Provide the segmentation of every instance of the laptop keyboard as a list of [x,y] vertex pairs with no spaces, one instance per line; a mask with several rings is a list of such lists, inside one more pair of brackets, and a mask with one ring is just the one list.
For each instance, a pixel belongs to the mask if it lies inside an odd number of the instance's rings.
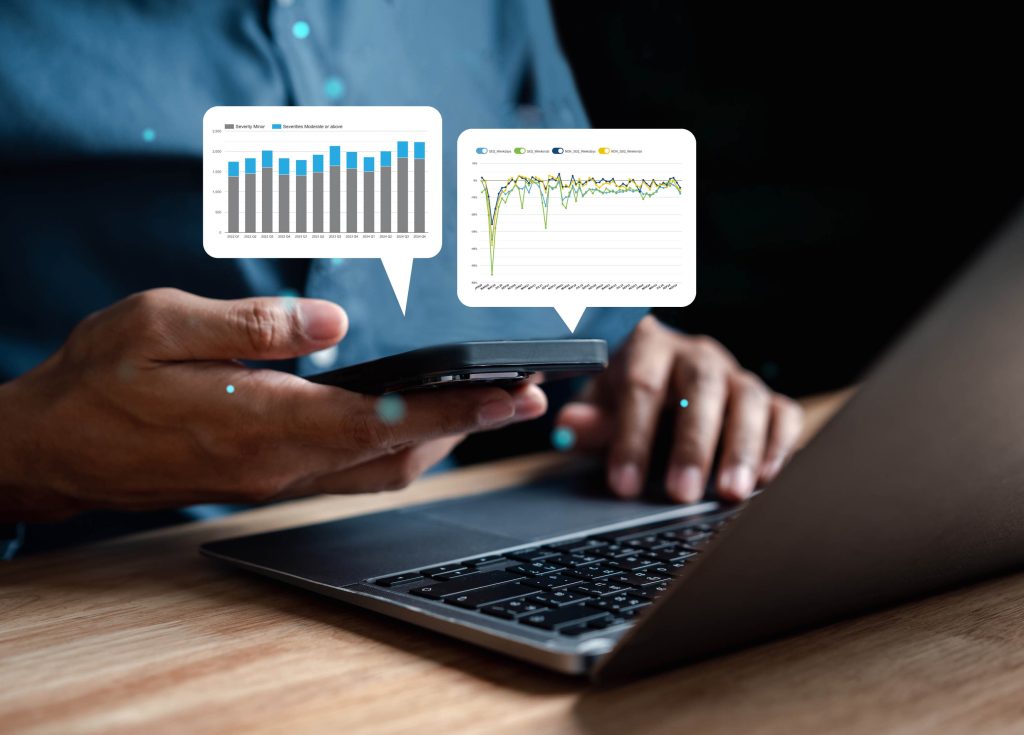
[[667,590],[671,582],[703,549],[736,511],[730,512],[650,523],[477,557],[405,573],[372,579],[368,583],[501,619],[571,637],[630,624],[637,615]]

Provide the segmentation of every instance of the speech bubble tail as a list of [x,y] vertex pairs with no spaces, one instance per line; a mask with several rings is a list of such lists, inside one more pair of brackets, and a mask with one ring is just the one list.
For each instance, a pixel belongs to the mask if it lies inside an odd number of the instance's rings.
[[586,308],[585,306],[567,305],[569,306],[556,306],[555,309],[558,314],[572,333],[574,333],[579,323]]
[[413,264],[413,257],[392,256],[382,258],[381,260],[402,312],[404,316],[406,312]]

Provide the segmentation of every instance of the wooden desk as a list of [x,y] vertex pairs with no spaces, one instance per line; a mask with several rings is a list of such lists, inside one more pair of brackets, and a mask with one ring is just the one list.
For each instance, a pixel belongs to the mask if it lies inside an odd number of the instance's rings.
[[[217,566],[197,556],[196,546],[215,538],[282,527],[493,488],[555,465],[563,460],[545,454],[430,478],[401,493],[309,499],[0,566],[0,732],[172,733],[299,732],[543,733],[736,733],[1000,731],[1024,731],[1024,575],[998,580],[618,688],[600,689],[293,588]],[[833,400],[807,404],[812,430],[835,405]]]

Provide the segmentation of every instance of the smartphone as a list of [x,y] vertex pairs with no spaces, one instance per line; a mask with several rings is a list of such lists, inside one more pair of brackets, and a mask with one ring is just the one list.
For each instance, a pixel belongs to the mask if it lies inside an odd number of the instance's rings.
[[307,377],[312,382],[340,387],[357,392],[374,395],[448,386],[485,384],[503,386],[511,386],[541,371],[547,377],[599,372],[608,365],[608,349],[605,340],[581,339],[558,340],[486,341],[447,344],[419,349]]

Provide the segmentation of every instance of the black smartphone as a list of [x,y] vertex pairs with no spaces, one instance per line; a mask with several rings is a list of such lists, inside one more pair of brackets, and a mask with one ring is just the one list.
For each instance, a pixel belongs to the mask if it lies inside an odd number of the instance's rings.
[[559,340],[485,341],[448,344],[419,349],[307,377],[312,382],[341,387],[352,391],[373,395],[447,386],[485,384],[508,386],[527,379],[534,373],[543,372],[547,376],[600,372],[608,365],[608,349],[605,340],[581,339]]

